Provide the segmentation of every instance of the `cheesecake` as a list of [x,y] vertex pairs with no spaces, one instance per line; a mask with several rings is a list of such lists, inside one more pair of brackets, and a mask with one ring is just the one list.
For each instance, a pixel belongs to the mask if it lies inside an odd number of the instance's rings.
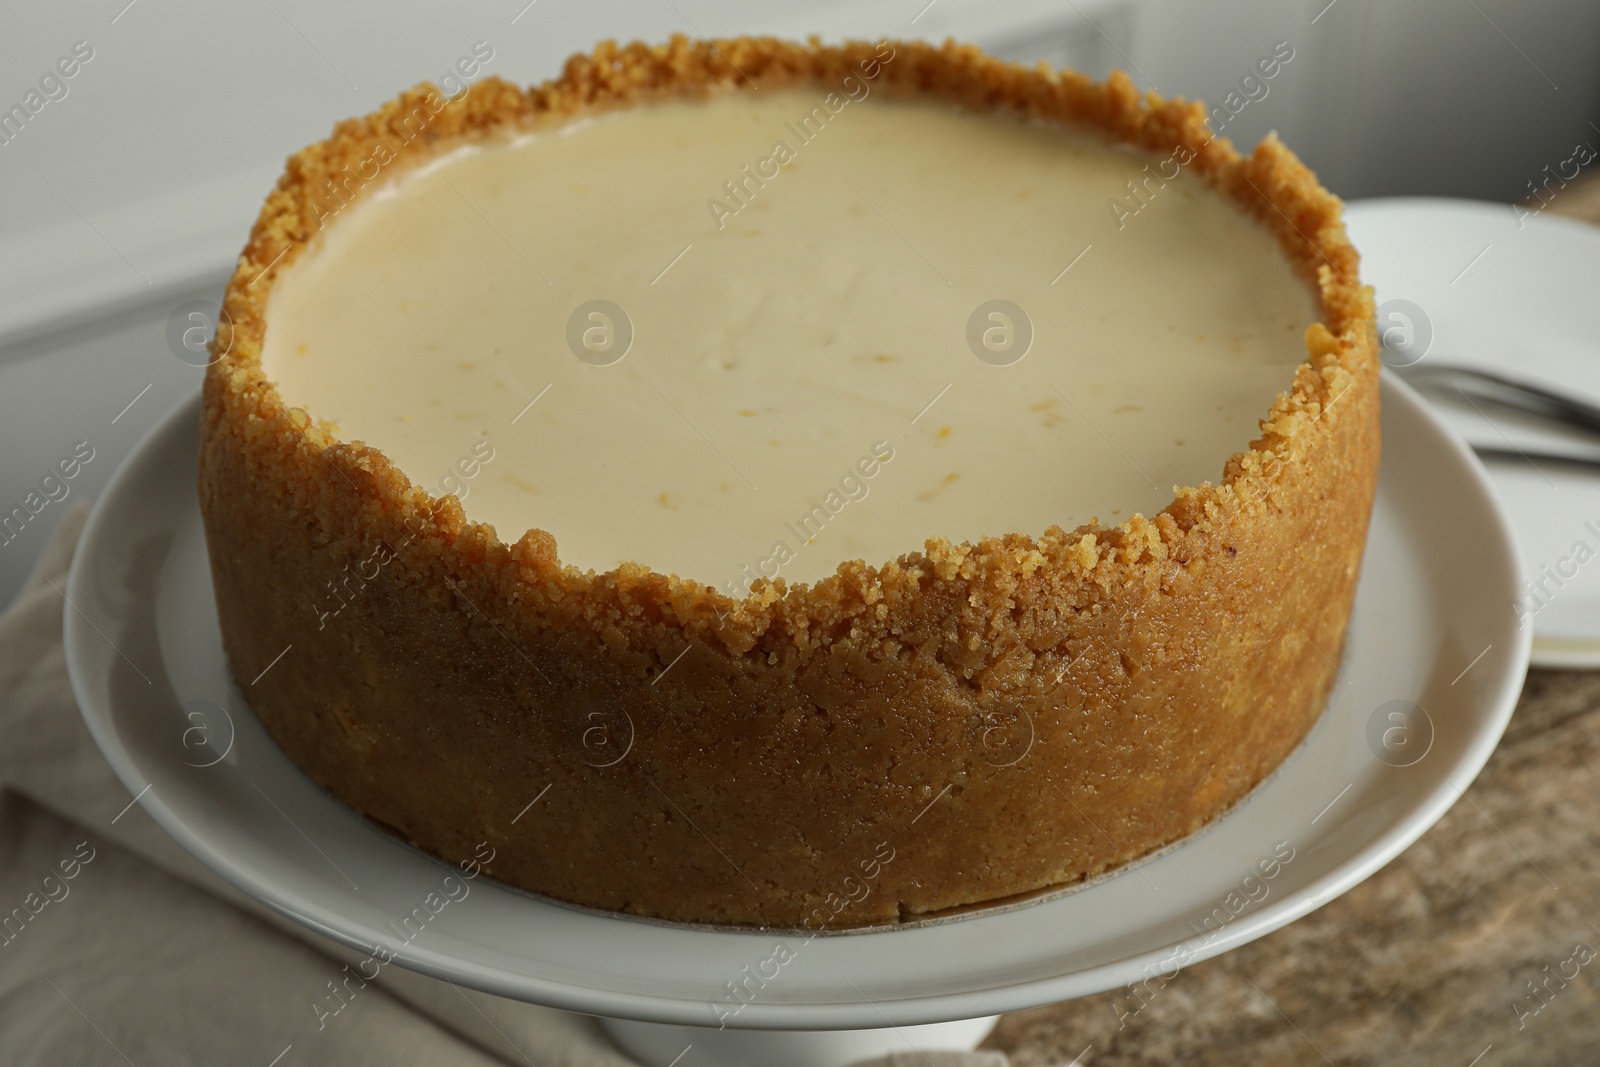
[[1246,796],[1303,738],[1334,686],[1376,483],[1378,402],[1373,311],[1333,196],[1273,137],[1245,158],[1206,129],[1204,108],[1063,71],[1019,68],[956,45],[678,41],[602,47],[531,90],[488,78],[452,98],[424,85],[295,156],[265,204],[228,290],[203,404],[200,492],[219,618],[232,675],[271,736],[307,774],[358,812],[446,860],[476,859],[492,877],[556,901],[656,920],[823,931],[909,921],[1041,895],[1111,872],[1201,829]]

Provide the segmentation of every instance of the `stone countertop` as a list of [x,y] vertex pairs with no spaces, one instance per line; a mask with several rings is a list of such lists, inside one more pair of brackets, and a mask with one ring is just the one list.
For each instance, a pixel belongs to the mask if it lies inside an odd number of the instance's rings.
[[[1121,1016],[1140,1004],[1127,989],[1005,1016],[983,1047],[1006,1051],[1015,1067],[1078,1064],[1082,1067],[1150,1065],[1399,1064],[1456,1067],[1600,1064],[1600,777],[1600,672],[1533,670],[1504,739],[1477,780],[1435,827],[1381,872],[1323,908],[1249,945],[1184,970],[1147,1000],[1136,1015]],[[1564,191],[1548,210],[1600,223],[1600,179]]]

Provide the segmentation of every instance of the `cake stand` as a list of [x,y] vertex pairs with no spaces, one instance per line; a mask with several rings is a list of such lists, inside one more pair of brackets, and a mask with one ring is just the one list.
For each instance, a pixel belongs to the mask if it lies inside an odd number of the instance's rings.
[[[1350,889],[1407,847],[1462,795],[1494,748],[1510,715],[1528,663],[1530,635],[1509,608],[1520,581],[1516,550],[1479,465],[1401,382],[1384,381],[1382,474],[1353,621],[1329,706],[1304,743],[1248,798],[1200,834],[1103,880],[1031,904],[918,926],[811,938],[791,933],[697,929],[632,920],[541,900],[481,878],[416,931],[399,923],[448,877],[463,875],[368,824],[308,780],[270,741],[228,677],[221,649],[195,488],[198,397],[167,415],[120,468],[90,517],[68,581],[65,644],[72,685],[91,733],[130,793],[180,844],[233,885],[294,920],[364,953],[387,948],[404,967],[500,995],[603,1017],[614,1040],[647,1064],[839,1067],[858,1058],[914,1048],[973,1047],[999,1013],[1085,996],[1174,971],[1262,936]],[[527,819],[545,818],[531,782]]]

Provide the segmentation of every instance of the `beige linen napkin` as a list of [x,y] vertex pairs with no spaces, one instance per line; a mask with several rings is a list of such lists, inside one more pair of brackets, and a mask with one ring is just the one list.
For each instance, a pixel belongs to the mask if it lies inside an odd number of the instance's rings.
[[[633,1067],[588,1017],[499,998],[391,966],[357,992],[337,1015],[320,1016],[314,1007],[359,955],[279,916],[233,889],[182,850],[136,805],[99,753],[81,720],[67,680],[61,634],[66,574],[86,513],[82,507],[65,518],[16,602],[0,619],[0,1063],[8,1065],[240,1065],[286,1067],[309,1064],[576,1067]],[[884,1060],[948,1067],[1004,1067],[1004,1055],[923,1053]]]

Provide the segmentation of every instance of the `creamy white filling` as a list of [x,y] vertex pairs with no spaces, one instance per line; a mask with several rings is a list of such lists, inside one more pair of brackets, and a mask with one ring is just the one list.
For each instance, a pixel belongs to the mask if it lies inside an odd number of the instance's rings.
[[554,534],[563,563],[604,571],[628,559],[741,594],[756,575],[815,581],[849,558],[880,564],[941,536],[955,541],[1154,513],[1171,501],[1173,487],[1218,479],[1227,456],[1251,441],[1275,394],[1289,386],[1317,306],[1268,233],[1186,172],[1164,182],[1149,158],[1054,128],[873,96],[830,110],[821,90],[726,96],[623,110],[557,130],[457,149],[429,166],[391,177],[347,207],[328,189],[324,232],[273,286],[262,363],[286,402],[377,448],[433,494],[456,493],[470,519],[490,523],[507,542],[534,526]]

